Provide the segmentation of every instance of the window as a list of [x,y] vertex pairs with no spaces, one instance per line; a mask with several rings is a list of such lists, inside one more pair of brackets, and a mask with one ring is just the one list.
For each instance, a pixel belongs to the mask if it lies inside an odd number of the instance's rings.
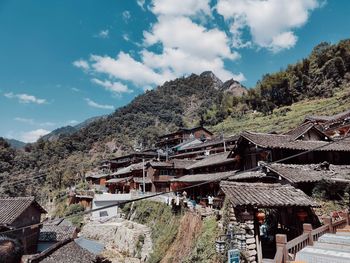
[[100,217],[104,217],[108,216],[108,212],[106,211],[100,211],[99,213]]

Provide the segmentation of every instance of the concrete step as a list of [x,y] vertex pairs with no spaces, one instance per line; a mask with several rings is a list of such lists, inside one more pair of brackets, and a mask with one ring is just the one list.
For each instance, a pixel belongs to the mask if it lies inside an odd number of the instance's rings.
[[350,251],[347,252],[334,250],[326,249],[315,247],[307,246],[297,253],[295,261],[305,262],[310,263],[350,263]]
[[313,247],[318,248],[326,249],[331,250],[341,251],[345,252],[349,252],[350,250],[350,246],[348,245],[336,244],[328,243],[318,242],[314,242],[314,243]]
[[350,246],[350,236],[348,235],[341,235],[340,233],[336,234],[332,234],[326,233],[328,234],[325,234],[318,239],[318,243],[323,243],[336,244]]

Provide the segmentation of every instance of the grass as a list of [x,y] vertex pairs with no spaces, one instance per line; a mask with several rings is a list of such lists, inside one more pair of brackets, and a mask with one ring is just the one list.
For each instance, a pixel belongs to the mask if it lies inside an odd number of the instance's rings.
[[264,132],[284,132],[293,128],[303,122],[306,115],[330,115],[344,111],[349,109],[350,100],[349,95],[349,87],[336,91],[333,97],[311,100],[306,100],[295,103],[290,106],[282,107],[274,110],[273,114],[264,116],[262,113],[256,112],[249,112],[241,118],[237,117],[229,117],[221,123],[212,127],[212,130],[217,133],[224,131],[226,135],[237,134],[245,130],[247,131]]
[[[151,230],[151,234],[153,246],[153,251],[150,256],[147,262],[150,263],[156,263],[160,262],[175,239],[177,234],[181,217],[173,214],[170,207],[162,203],[151,201],[140,201],[134,203],[133,211],[130,213],[133,213],[133,221],[142,224],[147,225]],[[126,213],[130,212],[131,207],[128,203],[123,209],[123,212]]]
[[188,257],[182,262],[187,263],[192,263],[196,262],[207,263],[219,262],[216,252],[215,245],[216,236],[217,238],[219,231],[215,218],[209,217],[204,220],[201,233],[195,243],[192,251],[189,257]]

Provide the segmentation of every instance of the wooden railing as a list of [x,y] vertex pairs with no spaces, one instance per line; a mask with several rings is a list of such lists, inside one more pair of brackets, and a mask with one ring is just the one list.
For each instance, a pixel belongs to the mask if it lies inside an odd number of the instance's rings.
[[312,246],[314,242],[318,240],[320,237],[326,233],[336,233],[337,229],[345,228],[350,222],[349,213],[341,213],[341,219],[333,221],[331,217],[324,218],[324,225],[318,228],[312,229],[312,224],[303,224],[303,234],[287,242],[287,236],[283,234],[276,234],[276,252],[275,256],[273,260],[274,263],[286,263],[290,261],[295,259],[296,254],[306,246]]

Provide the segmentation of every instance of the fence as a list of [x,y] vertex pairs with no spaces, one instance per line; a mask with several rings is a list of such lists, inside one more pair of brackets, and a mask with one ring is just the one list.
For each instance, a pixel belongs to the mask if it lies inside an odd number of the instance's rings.
[[349,225],[349,213],[341,213],[341,217],[339,220],[333,221],[331,217],[324,218],[324,225],[318,228],[312,229],[312,224],[303,224],[303,234],[287,242],[287,236],[283,234],[276,234],[276,252],[275,257],[272,262],[277,263],[286,263],[290,261],[295,259],[296,254],[306,246],[312,246],[314,242],[318,240],[323,234],[328,233],[336,233],[337,230],[343,228],[347,225]]

